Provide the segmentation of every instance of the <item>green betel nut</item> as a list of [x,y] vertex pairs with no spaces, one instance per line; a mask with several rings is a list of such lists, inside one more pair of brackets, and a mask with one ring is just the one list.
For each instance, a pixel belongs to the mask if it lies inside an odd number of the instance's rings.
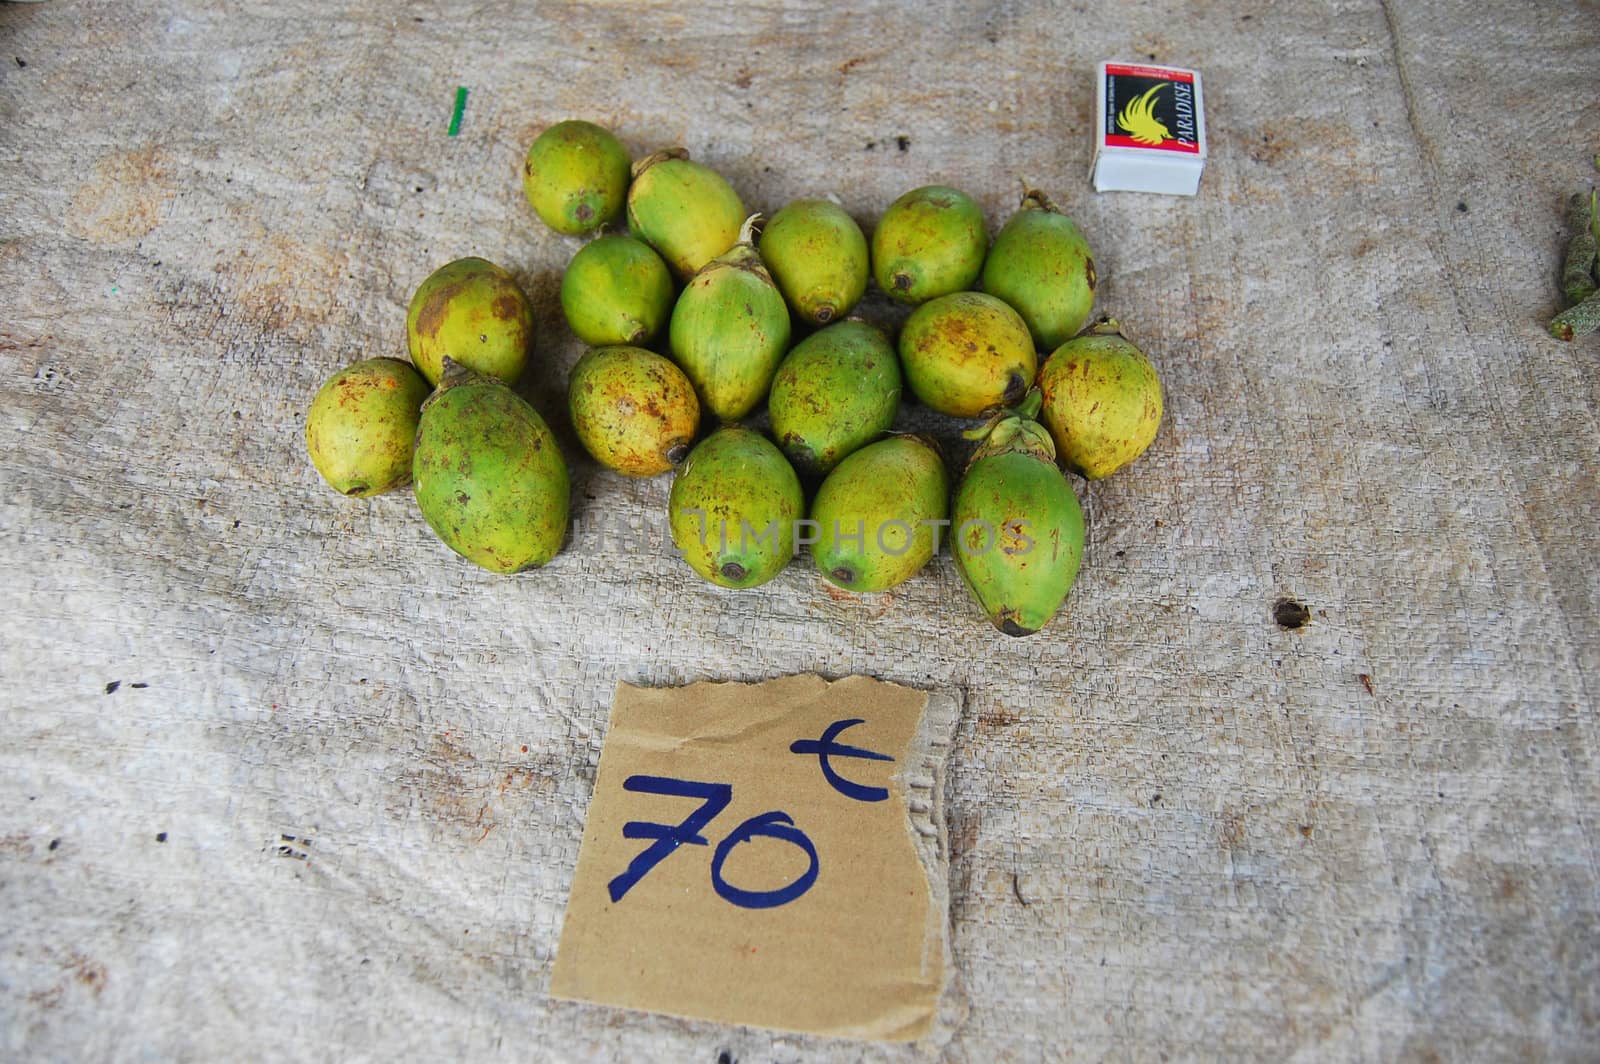
[[843,460],[820,486],[811,512],[817,538],[811,553],[823,577],[835,585],[856,592],[881,592],[900,584],[922,569],[936,552],[948,506],[950,483],[945,466],[932,440],[915,436],[893,436],[860,449]]
[[304,438],[313,465],[332,488],[349,497],[368,497],[406,485],[411,480],[413,449],[421,408],[431,389],[410,364],[390,357],[360,361],[335,373],[322,385],[309,407]]
[[460,258],[438,269],[419,286],[410,303],[407,318],[407,338],[412,361],[431,385],[439,384],[446,356],[472,371],[515,384],[526,365],[533,329],[532,311],[525,294],[508,271],[482,258]]
[[1581,304],[1596,292],[1594,268],[1600,245],[1600,220],[1596,211],[1596,194],[1592,192],[1587,197],[1580,193],[1569,197],[1568,212],[1568,224],[1571,235],[1567,246],[1563,269],[1563,292],[1569,305]]
[[797,315],[812,324],[824,324],[842,318],[860,301],[865,291],[869,273],[869,249],[861,229],[843,209],[826,200],[804,199],[791,202],[774,215],[760,237],[759,250],[781,291]]
[[631,160],[625,148],[609,131],[588,121],[570,120],[552,125],[537,137],[529,149],[523,169],[524,194],[539,217],[555,231],[569,235],[582,235],[618,218],[624,207],[629,185]]
[[692,569],[711,583],[728,588],[751,588],[773,579],[793,556],[795,525],[805,511],[800,481],[779,450],[761,434],[739,427],[726,427],[711,434],[694,449],[677,472],[669,497],[669,521],[673,541]]
[[1069,483],[1056,465],[1050,437],[1044,427],[1021,414],[1012,413],[997,418],[969,464],[956,493],[950,519],[952,554],[965,585],[992,624],[1006,635],[1025,636],[1044,628],[1070,592],[1080,565],[1084,543],[1083,513]]
[[685,149],[677,148],[647,156],[634,167],[633,182],[627,195],[627,218],[632,233],[655,248],[680,278],[690,278],[703,266],[732,247],[739,238],[741,226],[747,215],[741,200],[728,182],[713,170],[690,160]]
[[1121,335],[1118,324],[1109,318],[1093,327],[1090,331],[1060,346],[1045,362],[1037,379],[1044,400],[1040,417],[1051,433],[1059,459],[1069,468],[1090,480],[1104,478],[1137,458],[1150,446],[1158,431],[1163,411],[1162,390],[1157,372],[1146,356]]
[[980,206],[959,190],[943,186],[926,186],[904,194],[891,205],[879,221],[871,240],[872,275],[882,290],[899,303],[919,304],[941,296],[969,289],[979,276],[988,244],[986,225]]
[[789,309],[750,240],[754,217],[747,221],[734,248],[705,265],[689,282],[674,308],[669,328],[670,347],[674,358],[695,387],[703,410],[725,422],[742,418],[764,400],[791,338]]
[[413,463],[415,498],[426,521],[447,547],[476,564],[495,573],[514,573],[546,564],[560,550],[566,533],[570,500],[569,473],[556,441],[538,412],[501,382],[469,371],[451,362],[437,392],[424,404]]
[[1549,325],[1549,333],[1556,338],[1565,341],[1571,341],[1576,337],[1590,334],[1600,330],[1600,292],[1589,296],[1586,300],[1571,307],[1555,317]]
[[644,243],[626,235],[604,235],[590,242],[576,253],[564,274],[559,292],[563,313],[571,329],[587,345],[647,344],[654,339],[666,324],[673,304],[674,284],[668,268],[656,252]]
[[902,385],[898,356],[881,331],[866,322],[845,320],[826,327],[797,344],[780,365],[772,382],[769,405],[772,433],[789,460],[803,476],[814,477],[826,474],[843,458],[889,431],[897,414]]
[[898,344],[907,383],[920,401],[934,410],[957,417],[972,417],[1020,401],[1033,381],[1038,360],[1027,326],[1013,309],[999,299],[983,293],[961,292],[934,299],[915,310],[905,324]]
[[1086,240],[1072,219],[1059,211],[1042,192],[1028,190],[1018,210],[996,236],[982,270],[982,288],[1014,308],[1027,325],[1039,350],[1050,351],[1079,333],[1092,310],[1097,280],[1093,256]]
[[569,412],[573,427],[585,449],[602,464],[627,476],[646,477],[665,472],[685,457],[697,431],[700,409],[691,384],[675,364],[655,353],[635,347],[615,346],[586,351],[572,371],[568,392]]

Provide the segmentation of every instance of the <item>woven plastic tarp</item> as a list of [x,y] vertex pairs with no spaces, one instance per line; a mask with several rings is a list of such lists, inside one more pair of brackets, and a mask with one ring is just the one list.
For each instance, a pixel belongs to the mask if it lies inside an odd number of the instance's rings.
[[[1600,24],[1590,3],[733,4],[100,3],[0,4],[0,909],[0,1048],[16,1059],[909,1060],[926,1049],[795,1037],[554,1001],[546,991],[614,686],[859,673],[962,697],[948,792],[952,947],[968,1013],[942,1052],[949,1060],[1585,1058],[1600,1044],[1600,877],[1596,856],[1600,343],[1553,341],[1565,196],[1595,181]],[[667,480],[627,481],[580,457],[562,411],[565,374],[580,354],[555,301],[560,272],[579,244],[542,228],[521,198],[520,159],[541,128],[569,116],[607,124],[635,154],[683,144],[765,213],[798,196],[833,196],[866,226],[904,190],[938,181],[969,191],[997,229],[1029,180],[1069,210],[1095,247],[1101,311],[1116,315],[1161,370],[1167,415],[1154,447],[1129,469],[1080,490],[1091,531],[1083,571],[1063,613],[1031,639],[998,635],[971,604],[947,554],[890,595],[831,594],[803,557],[760,590],[727,593],[700,582],[664,540]],[[301,418],[320,380],[351,360],[404,353],[405,303],[433,267],[467,254],[507,264],[533,298],[540,338],[524,391],[550,417],[571,460],[581,534],[546,570],[506,579],[475,570],[438,544],[404,492],[360,503],[328,491],[305,459]],[[1196,199],[1092,192],[1088,179],[1094,63],[1151,59],[1203,72],[1210,154]],[[1274,620],[1280,599],[1309,608],[1298,629]],[[458,86],[470,89],[457,136],[447,133]]]

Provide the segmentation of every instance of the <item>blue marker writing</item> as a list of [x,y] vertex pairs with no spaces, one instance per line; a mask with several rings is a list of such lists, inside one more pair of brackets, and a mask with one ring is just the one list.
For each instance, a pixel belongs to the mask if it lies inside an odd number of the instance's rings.
[[[799,898],[815,883],[819,873],[819,861],[816,849],[807,836],[795,826],[792,817],[781,811],[770,811],[746,820],[717,846],[711,868],[713,888],[726,900],[743,908],[760,909],[777,907]],[[762,836],[776,838],[791,843],[806,852],[810,862],[807,871],[787,886],[769,891],[748,891],[728,884],[722,874],[723,863],[737,844]]]
[[732,800],[732,786],[727,784],[698,782],[646,775],[633,775],[622,783],[625,790],[652,794],[702,799],[702,805],[675,827],[653,822],[631,821],[624,824],[623,836],[632,839],[654,839],[653,843],[633,859],[626,871],[609,881],[608,890],[612,902],[616,903],[653,868],[683,844],[709,845],[700,833]]
[[865,786],[843,778],[832,768],[830,757],[847,757],[884,761],[895,761],[892,756],[835,742],[842,732],[865,721],[858,718],[835,721],[824,732],[820,740],[798,740],[791,744],[790,751],[796,754],[817,754],[823,776],[827,782],[842,794],[857,801],[870,802],[884,801],[890,796],[886,788]]

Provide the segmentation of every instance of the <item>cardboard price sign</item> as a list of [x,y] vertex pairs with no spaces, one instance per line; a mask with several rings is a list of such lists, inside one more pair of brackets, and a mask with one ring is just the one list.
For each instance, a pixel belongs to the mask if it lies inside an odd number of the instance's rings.
[[669,690],[618,686],[552,978],[551,995],[717,1021],[844,1036],[905,1040],[928,1035],[951,977],[941,795],[943,771],[958,710],[953,699],[857,676],[831,683],[814,676],[795,676],[756,685],[703,683]]

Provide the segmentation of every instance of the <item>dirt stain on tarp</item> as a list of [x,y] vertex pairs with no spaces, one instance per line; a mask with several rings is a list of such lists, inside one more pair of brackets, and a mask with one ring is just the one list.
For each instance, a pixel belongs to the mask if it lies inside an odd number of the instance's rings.
[[474,843],[484,841],[508,816],[522,816],[528,804],[553,794],[560,766],[548,755],[539,753],[480,759],[451,732],[434,735],[415,767],[405,769],[396,779],[398,794],[391,801],[391,813],[415,807],[428,822],[465,836]]
[[1008,728],[1020,722],[1022,717],[1020,712],[997,701],[992,709],[980,712],[977,718],[977,727],[981,729],[1000,728]]
[[1264,122],[1259,127],[1229,133],[1240,145],[1252,161],[1270,168],[1290,168],[1330,190],[1342,190],[1372,181],[1375,175],[1371,164],[1364,160],[1361,150],[1361,139],[1349,124],[1336,120],[1301,117],[1285,118]]
[[83,987],[96,998],[100,997],[108,981],[108,972],[103,964],[76,950],[71,950],[61,953],[47,947],[46,956],[51,957],[59,967],[61,973],[50,985],[31,992],[27,996],[28,1003],[41,1010],[53,1010],[61,1005],[74,984]]
[[338,294],[349,266],[347,254],[277,236],[268,236],[220,264],[218,272],[225,289],[220,298],[237,309],[243,318],[269,332],[295,331],[326,322],[338,304]]
[[161,223],[164,205],[176,194],[172,155],[160,144],[104,156],[95,166],[92,177],[74,192],[67,214],[66,229],[74,235],[105,245],[146,236]]
[[98,997],[106,985],[107,973],[105,966],[77,952],[69,954],[69,970],[77,982],[88,988]]

